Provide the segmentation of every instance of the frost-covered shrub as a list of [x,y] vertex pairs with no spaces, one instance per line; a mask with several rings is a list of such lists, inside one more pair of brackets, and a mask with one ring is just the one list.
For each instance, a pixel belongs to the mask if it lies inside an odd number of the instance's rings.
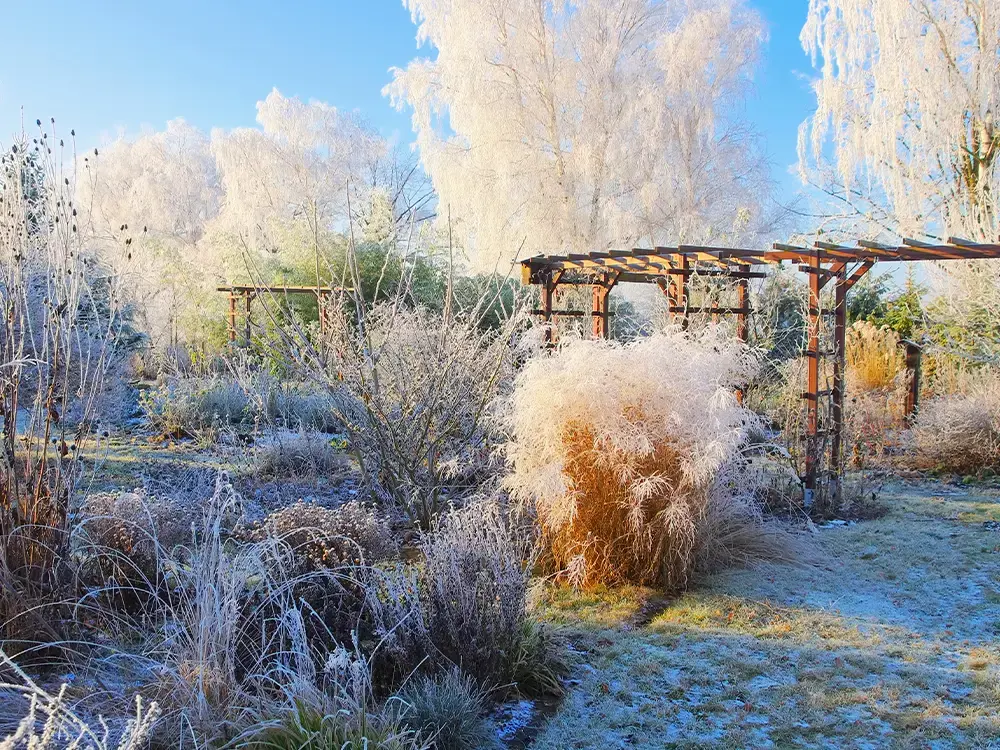
[[449,320],[428,311],[403,309],[386,303],[367,311],[360,326],[353,314],[338,312],[329,319],[326,345],[332,361],[305,361],[308,375],[327,386],[335,397],[337,418],[345,425],[350,445],[373,495],[381,501],[393,504],[427,530],[441,511],[478,494],[486,483],[500,474],[495,455],[499,438],[488,417],[496,398],[507,391],[513,376],[515,351],[510,344],[518,323],[514,317],[500,330],[482,330],[475,316],[454,316]]
[[1000,387],[993,378],[982,380],[965,393],[956,393],[937,397],[921,404],[912,432],[913,441],[919,463],[929,468],[959,473],[973,473],[985,468],[995,469],[1000,467]]
[[84,501],[74,533],[74,543],[80,562],[80,576],[85,585],[96,587],[111,583],[108,592],[115,591],[132,603],[147,598],[139,594],[154,594],[158,585],[158,575],[162,562],[161,558],[176,547],[190,544],[202,517],[201,509],[184,497],[154,496],[142,490],[130,492],[91,493]]
[[289,429],[303,429],[330,433],[342,431],[343,427],[337,418],[333,397],[327,392],[305,383],[291,382],[284,382],[258,375],[251,386],[252,395],[261,400],[261,412],[269,423],[281,425]]
[[259,425],[272,425],[289,429],[332,432],[340,429],[332,396],[327,392],[301,382],[283,381],[262,373],[241,370],[233,374],[217,374],[205,376],[171,377],[143,395],[143,405],[150,424],[164,435],[192,436],[209,430],[230,427],[253,427]]
[[277,511],[268,516],[263,525],[264,532],[279,538],[290,546],[303,569],[314,570],[333,568],[343,565],[370,565],[396,557],[397,547],[392,538],[387,518],[372,507],[353,501],[333,509],[301,501]]
[[231,379],[220,376],[203,378],[174,378],[143,394],[142,402],[150,425],[162,434],[179,437],[193,436],[207,430],[237,426],[253,419],[250,399],[241,385]]
[[343,473],[348,469],[349,463],[343,453],[332,447],[329,436],[311,432],[302,431],[297,433],[278,432],[268,436],[255,448],[255,472],[263,478],[288,478],[327,477]]
[[733,387],[749,379],[756,360],[738,344],[712,331],[697,341],[679,332],[667,332],[626,345],[588,341],[572,342],[553,355],[531,360],[518,377],[511,405],[511,425],[514,437],[508,451],[513,470],[509,483],[516,496],[533,504],[542,527],[544,542],[556,566],[577,584],[633,582],[679,588],[687,585],[699,543],[699,534],[714,491],[726,493],[717,499],[751,520],[756,517],[752,481],[716,484],[721,471],[740,461],[749,429],[756,421],[753,414],[738,404]]
[[533,637],[526,602],[532,547],[531,539],[512,524],[501,507],[495,501],[481,500],[445,515],[432,531],[422,537],[420,547],[423,559],[420,563],[366,571],[366,610],[364,618],[381,644],[378,659],[383,675],[399,681],[416,669],[457,666],[474,677],[480,684],[492,687],[514,683],[526,649],[533,649],[532,657],[541,671],[546,668],[545,642]]

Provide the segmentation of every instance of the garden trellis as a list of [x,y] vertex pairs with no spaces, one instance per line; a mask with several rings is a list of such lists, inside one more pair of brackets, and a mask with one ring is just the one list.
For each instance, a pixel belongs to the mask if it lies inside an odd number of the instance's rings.
[[[941,245],[906,238],[900,246],[860,240],[856,247],[822,242],[806,247],[777,243],[769,250],[751,250],[685,245],[634,250],[534,256],[522,261],[522,283],[539,286],[541,306],[534,312],[550,325],[545,336],[552,343],[556,318],[591,316],[593,337],[609,337],[609,293],[619,283],[649,283],[657,285],[667,297],[670,317],[686,327],[691,314],[735,315],[737,338],[748,340],[748,317],[752,312],[748,285],[751,279],[764,278],[766,266],[791,263],[808,276],[808,296],[806,360],[804,462],[801,476],[807,506],[815,503],[819,513],[839,508],[844,447],[847,293],[879,261],[901,262],[1000,259],[1000,244],[978,243],[951,237]],[[731,280],[735,289],[735,304],[727,307],[712,299],[704,306],[691,305],[690,285],[693,276]],[[560,285],[592,287],[591,311],[557,310],[552,307],[556,291]],[[824,320],[833,319],[832,344],[825,349],[820,346]],[[832,365],[830,388],[820,388],[821,361]],[[831,282],[834,286],[832,307],[824,308],[823,291]]]
[[331,296],[345,291],[342,287],[290,286],[233,285],[216,287],[218,292],[228,293],[227,334],[230,342],[237,342],[237,327],[238,309],[243,308],[245,331],[245,342],[249,344],[252,331],[252,304],[254,299],[263,295],[271,296],[308,295],[317,298],[321,330],[325,330],[328,321],[327,312]]

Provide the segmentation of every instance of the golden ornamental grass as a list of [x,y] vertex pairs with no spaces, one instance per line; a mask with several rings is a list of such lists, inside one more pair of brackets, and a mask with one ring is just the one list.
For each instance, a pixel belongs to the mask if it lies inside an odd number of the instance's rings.
[[[549,549],[558,568],[569,572],[578,571],[576,583],[580,585],[637,583],[645,585],[660,584],[671,590],[682,588],[686,585],[693,559],[700,493],[683,478],[681,457],[675,447],[665,442],[657,446],[650,455],[638,455],[601,447],[593,429],[584,424],[572,423],[564,431],[565,464],[563,470],[574,501],[574,515],[569,523],[556,525],[543,522],[543,530]],[[634,487],[644,481],[656,484],[657,489],[646,500],[636,501]]]
[[896,332],[885,326],[879,327],[867,321],[857,321],[847,330],[846,343],[847,375],[849,388],[856,392],[866,392],[892,389],[905,366],[905,356],[899,345],[900,340]]

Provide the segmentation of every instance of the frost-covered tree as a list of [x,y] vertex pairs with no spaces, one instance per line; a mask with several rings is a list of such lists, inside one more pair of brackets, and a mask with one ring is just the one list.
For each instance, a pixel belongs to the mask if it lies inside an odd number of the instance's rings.
[[1000,131],[997,120],[1000,101],[1000,5],[991,0],[810,0],[808,18],[800,39],[821,73],[814,84],[818,111],[800,128],[800,168],[805,179],[818,185],[841,203],[842,217],[854,222],[861,216],[896,234],[951,234],[979,240],[997,240],[997,193],[1000,186]]
[[433,192],[413,155],[392,148],[356,115],[346,114],[325,103],[286,97],[275,90],[257,106],[258,127],[213,131],[210,136],[178,119],[161,132],[146,132],[131,138],[124,136],[81,159],[81,179],[77,189],[83,220],[94,235],[103,238],[109,252],[118,250],[127,225],[134,240],[127,248],[135,278],[130,285],[139,303],[143,326],[158,345],[202,338],[206,330],[221,333],[223,299],[213,291],[217,283],[256,278],[303,283],[328,282],[343,268],[350,190],[352,219],[361,239],[389,246],[398,241],[401,227],[424,220],[433,210]]
[[448,204],[475,261],[491,266],[497,258],[559,249],[596,250],[633,243],[737,241],[753,231],[763,219],[762,196],[767,193],[766,169],[754,134],[736,112],[753,70],[764,33],[760,19],[739,0],[502,0],[403,0],[418,25],[418,41],[435,49],[436,58],[415,60],[395,74],[386,91],[398,108],[411,107],[420,155],[443,204]]
[[354,114],[344,113],[325,103],[313,101],[306,103],[273,90],[257,107],[259,128],[240,128],[227,132],[217,130],[212,133],[212,149],[218,163],[226,196],[220,225],[237,233],[246,246],[262,251],[278,252],[275,233],[281,227],[300,222],[307,226],[316,239],[346,222],[348,188],[357,189],[364,185],[365,169],[385,151],[385,142]]
[[[214,256],[207,254],[203,239],[209,224],[218,216],[222,199],[220,180],[207,135],[182,120],[172,120],[161,132],[147,131],[132,139],[122,136],[110,144],[81,158],[77,191],[82,224],[103,243],[119,272],[128,276],[128,286],[136,297],[142,325],[158,344],[177,340],[181,317],[195,304],[193,293],[217,265]],[[126,235],[136,240],[125,247],[117,240]],[[118,257],[123,246],[131,257]]]

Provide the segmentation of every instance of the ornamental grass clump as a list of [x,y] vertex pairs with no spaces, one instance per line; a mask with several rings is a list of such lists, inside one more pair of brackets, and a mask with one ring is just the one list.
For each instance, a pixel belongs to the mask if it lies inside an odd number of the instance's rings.
[[[661,333],[627,345],[589,341],[571,342],[553,355],[535,358],[519,375],[511,404],[510,487],[517,497],[534,505],[551,564],[577,585],[633,583],[656,585],[675,590],[685,587],[705,545],[703,535],[712,528],[709,515],[724,509],[730,524],[735,516],[757,525],[760,517],[754,500],[755,474],[743,457],[749,431],[757,419],[738,403],[734,387],[750,378],[756,360],[743,346],[711,331],[696,340],[680,332]],[[719,481],[740,467],[742,482]]]
[[847,331],[845,352],[847,368],[848,389],[855,394],[873,391],[890,391],[896,387],[905,364],[904,353],[899,345],[900,341],[898,334],[887,326],[879,327],[867,321],[856,321]]

